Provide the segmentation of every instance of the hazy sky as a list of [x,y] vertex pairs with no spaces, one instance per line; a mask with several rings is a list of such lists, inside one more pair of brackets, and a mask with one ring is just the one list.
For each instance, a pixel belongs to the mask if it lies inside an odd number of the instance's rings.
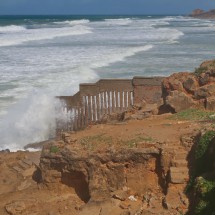
[[190,13],[193,9],[197,8],[201,8],[206,10],[214,8],[215,10],[215,0],[0,0],[0,15],[9,14],[73,14],[186,14]]

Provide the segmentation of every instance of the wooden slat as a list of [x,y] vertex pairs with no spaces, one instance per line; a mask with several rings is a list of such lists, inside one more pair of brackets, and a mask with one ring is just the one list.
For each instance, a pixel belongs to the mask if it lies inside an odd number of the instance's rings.
[[92,105],[91,96],[88,96],[88,123],[91,124],[92,120]]
[[108,93],[104,92],[104,114],[107,114],[108,112],[107,99],[107,94]]
[[96,96],[96,110],[97,116],[97,120],[100,120],[100,98],[98,93]]
[[95,123],[96,119],[96,105],[95,96],[92,96],[92,112],[93,120]]

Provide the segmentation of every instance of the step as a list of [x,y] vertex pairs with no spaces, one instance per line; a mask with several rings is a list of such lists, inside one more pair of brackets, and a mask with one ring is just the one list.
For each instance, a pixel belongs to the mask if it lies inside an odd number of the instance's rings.
[[26,159],[30,160],[33,164],[34,164],[38,166],[39,166],[40,160],[40,153],[39,155],[37,154],[33,155],[32,155]]
[[23,172],[23,169],[19,168],[21,167],[15,166],[11,168],[14,169],[16,172],[21,173]]
[[176,160],[174,159],[172,162],[172,166],[175,167],[187,167],[188,166],[188,162],[184,159],[180,159]]
[[185,167],[170,167],[170,179],[171,183],[176,184],[181,184],[186,183],[189,179],[189,169]]
[[24,170],[28,169],[29,167],[30,166],[26,164],[21,160],[19,161],[18,162],[19,166]]
[[21,161],[29,166],[29,167],[32,166],[33,163],[32,162],[30,159],[24,159]]
[[188,152],[181,152],[179,151],[175,153],[174,158],[176,160],[184,160],[182,159],[186,160],[188,155]]

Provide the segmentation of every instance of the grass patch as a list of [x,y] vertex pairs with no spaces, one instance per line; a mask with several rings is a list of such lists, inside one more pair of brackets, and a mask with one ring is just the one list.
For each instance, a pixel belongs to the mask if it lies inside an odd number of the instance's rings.
[[130,148],[136,147],[137,144],[141,142],[152,142],[153,140],[153,138],[149,137],[141,136],[137,136],[137,137],[132,139],[126,140],[119,141],[121,142],[119,143],[127,146]]
[[111,136],[106,136],[103,134],[97,134],[99,135],[88,136],[84,137],[79,140],[79,142],[83,147],[87,149],[92,150],[97,147],[98,144],[105,144],[110,146],[111,144],[112,146],[113,141]]
[[59,148],[56,146],[51,146],[50,151],[51,153],[55,153],[59,152]]
[[170,117],[169,118],[169,119],[176,120],[187,120],[192,121],[209,120],[213,120],[211,121],[215,120],[215,112],[202,110],[200,109],[196,109],[192,108],[194,109],[189,109],[179,112],[175,114]]

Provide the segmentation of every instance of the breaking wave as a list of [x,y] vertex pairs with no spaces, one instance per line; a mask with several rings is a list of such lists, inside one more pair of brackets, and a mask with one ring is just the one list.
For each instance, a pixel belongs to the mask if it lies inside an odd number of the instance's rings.
[[7,26],[1,26],[0,29],[0,33],[10,33],[21,32],[27,30],[25,27],[21,26],[14,25],[11,25]]
[[87,34],[92,33],[91,28],[86,26],[78,25],[77,25],[73,27],[55,28],[47,28],[33,29],[29,29],[23,32],[24,33],[7,34],[0,36],[0,46],[6,46],[17,45],[21,44],[25,42],[42,40],[51,39],[58,37],[70,36]]

